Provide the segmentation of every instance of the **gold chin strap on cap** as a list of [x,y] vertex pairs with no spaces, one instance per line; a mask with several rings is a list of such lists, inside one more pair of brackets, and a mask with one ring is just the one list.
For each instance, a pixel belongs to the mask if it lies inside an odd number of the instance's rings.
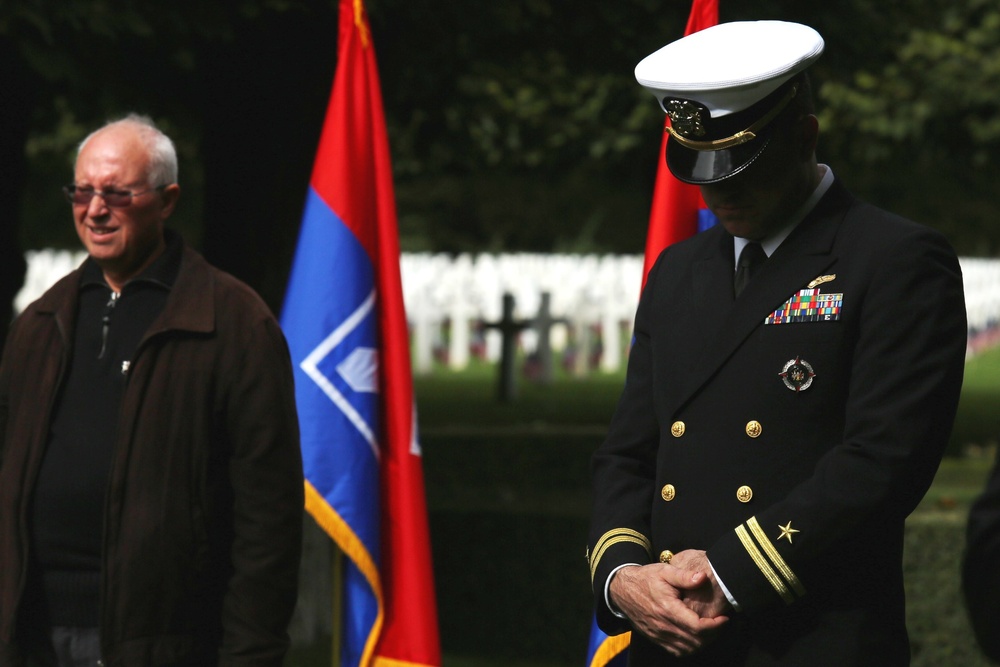
[[665,131],[670,133],[671,137],[685,147],[697,151],[716,151],[726,149],[746,143],[756,138],[758,132],[768,125],[787,105],[793,99],[797,93],[798,84],[794,84],[776,106],[746,129],[724,138],[706,141],[699,141],[686,138],[673,129],[672,125],[667,125]]

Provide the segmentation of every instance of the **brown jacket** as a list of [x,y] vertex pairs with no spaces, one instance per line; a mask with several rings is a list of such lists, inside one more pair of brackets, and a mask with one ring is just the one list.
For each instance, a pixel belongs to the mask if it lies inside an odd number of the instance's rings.
[[[276,320],[249,287],[211,266],[193,250],[185,249],[179,274],[164,309],[144,337],[131,364],[122,404],[105,510],[100,625],[104,663],[110,667],[162,665],[280,665],[288,646],[287,626],[295,604],[301,543],[303,484],[292,374],[286,345]],[[52,407],[64,376],[72,343],[80,272],[65,277],[25,311],[11,327],[0,372],[0,667],[21,665],[17,641],[17,611],[24,589],[28,562],[29,500],[41,464]]]

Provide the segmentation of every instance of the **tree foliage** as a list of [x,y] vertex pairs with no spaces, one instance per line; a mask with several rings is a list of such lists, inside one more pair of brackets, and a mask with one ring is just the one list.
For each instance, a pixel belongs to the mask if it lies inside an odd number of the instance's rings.
[[450,250],[521,248],[535,250],[634,250],[642,244],[662,115],[630,75],[638,53],[682,32],[685,12],[658,11],[659,3],[637,0],[587,6],[543,0],[513,0],[485,4],[405,2],[401,0],[379,0],[370,4],[392,137],[404,241],[429,249]]
[[[630,71],[641,57],[681,34],[688,6],[635,1],[581,8],[543,0],[515,0],[472,9],[455,2],[428,15],[425,3],[381,0],[372,3],[398,177],[401,220],[412,245],[434,249],[507,248],[636,251],[642,247],[653,174],[657,167],[661,112],[635,82]],[[998,11],[989,0],[935,0],[927,2],[852,0],[833,13],[825,6],[772,0],[751,6],[721,2],[721,20],[785,19],[814,25],[827,40],[826,54],[813,69],[822,115],[821,156],[859,195],[945,231],[963,253],[988,254],[998,250],[997,234],[992,228],[993,184],[998,178],[990,158],[1000,125],[996,22]]]
[[856,167],[870,191],[890,202],[893,208],[945,230],[963,253],[994,254],[1000,249],[1000,240],[993,224],[998,176],[995,154],[1000,144],[1000,6],[989,0],[965,0],[959,3],[937,2],[910,17],[891,52],[858,68],[842,79],[825,84],[821,96],[827,107],[823,120],[831,129],[831,148]]
[[[432,3],[425,0],[368,0],[390,130],[404,248],[446,251],[493,250],[640,251],[643,242],[660,139],[662,112],[633,79],[632,70],[641,57],[681,35],[690,3],[624,0],[614,3],[566,3],[553,0],[500,0],[490,3]],[[179,141],[188,205],[182,221],[198,241],[202,217],[235,219],[244,231],[234,242],[231,229],[204,232],[204,244],[218,253],[252,253],[252,243],[273,244],[279,235],[290,245],[335,64],[336,9],[334,0],[238,0],[227,4],[185,0],[154,6],[134,0],[27,0],[0,3],[0,39],[32,83],[20,95],[30,112],[29,133],[22,140],[31,170],[22,217],[32,223],[23,235],[30,245],[73,240],[60,201],[45,198],[64,178],[75,141],[107,116],[133,109],[149,112]],[[751,5],[721,1],[722,21],[773,18],[806,22],[823,33],[828,49],[814,69],[823,130],[819,155],[861,196],[946,231],[963,253],[994,254],[1000,245],[993,223],[994,152],[1000,139],[1000,11],[991,0],[929,0],[916,6],[905,0],[847,0],[837,8],[786,0],[762,0]],[[240,206],[249,183],[266,191],[252,205]]]

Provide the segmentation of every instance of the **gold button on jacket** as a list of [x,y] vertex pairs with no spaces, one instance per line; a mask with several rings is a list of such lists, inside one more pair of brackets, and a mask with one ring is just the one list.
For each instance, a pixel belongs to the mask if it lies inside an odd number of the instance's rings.
[[661,496],[663,500],[668,502],[672,501],[676,497],[676,492],[675,487],[671,484],[667,484],[662,487],[661,492]]

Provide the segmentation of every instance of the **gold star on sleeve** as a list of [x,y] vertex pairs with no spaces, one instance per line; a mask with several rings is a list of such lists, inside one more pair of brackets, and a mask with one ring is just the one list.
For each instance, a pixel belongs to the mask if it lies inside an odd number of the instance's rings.
[[792,542],[792,534],[800,532],[799,530],[791,528],[791,520],[784,526],[778,525],[781,532],[777,539],[778,540],[786,538],[791,545]]

